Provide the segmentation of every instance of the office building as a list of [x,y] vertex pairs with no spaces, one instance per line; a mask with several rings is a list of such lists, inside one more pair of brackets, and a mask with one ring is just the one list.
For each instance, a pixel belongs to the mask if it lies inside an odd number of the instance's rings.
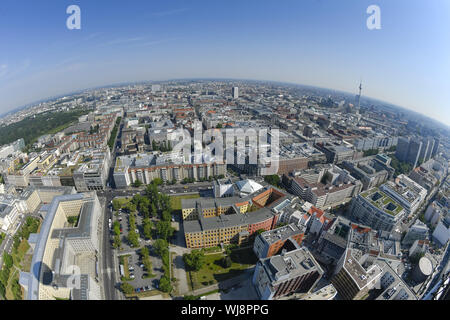
[[[19,282],[25,290],[26,300],[51,300],[60,299],[83,300],[99,300],[103,298],[99,283],[96,262],[98,260],[99,242],[98,236],[100,223],[101,206],[95,193],[80,193],[55,197],[50,205],[46,207],[47,212],[39,233],[38,239],[34,249],[30,272],[21,272]],[[77,225],[73,226],[68,222],[68,217],[78,216]]]
[[300,248],[287,252],[283,252],[279,255],[269,257],[259,260],[256,265],[252,281],[261,300],[273,300],[295,293],[308,293],[317,283],[320,279],[323,273],[322,269],[307,248]]
[[390,166],[390,158],[385,155],[377,154],[379,155],[367,157],[355,160],[350,160],[342,162],[342,167],[350,172],[351,175],[357,179],[360,180],[363,185],[362,191],[367,190],[380,185],[385,182],[394,175],[395,169]]
[[254,243],[253,250],[258,258],[265,258],[270,257],[274,255],[280,254],[283,249],[296,248],[301,245],[305,232],[305,228],[301,228],[293,223],[286,226],[281,227],[271,230],[262,233],[257,236]]
[[387,194],[397,202],[404,208],[407,215],[413,215],[419,207],[424,201],[427,195],[427,190],[412,180],[408,177],[402,174],[397,177],[393,182],[389,181],[384,184],[380,186],[380,190]]
[[352,200],[350,208],[350,213],[355,220],[377,230],[381,230],[391,232],[399,221],[405,216],[405,209],[396,201],[378,188],[373,188],[360,194]]
[[211,199],[182,199],[182,213],[186,244],[187,248],[198,248],[218,246],[217,245],[235,243],[240,244],[246,241],[255,232],[262,229],[267,231],[273,229],[277,224],[279,215],[275,208],[287,197],[279,190],[272,187],[266,187],[261,192],[256,195],[242,198],[238,197],[231,197]]
[[429,235],[429,231],[427,225],[423,223],[418,219],[417,219],[415,223],[409,228],[402,241],[402,244],[407,245],[411,245],[417,240],[423,240],[428,239]]
[[[287,182],[290,187],[291,192],[318,208],[323,209],[336,206],[349,201],[361,191],[362,187],[362,183],[358,180],[351,176],[349,172],[334,165],[332,165],[326,169],[318,171],[314,169],[306,170],[304,175],[300,174],[296,177],[284,177],[283,181],[292,180]],[[313,170],[315,174],[311,174]]]
[[239,88],[237,87],[233,87],[232,90],[232,95],[233,99],[238,99],[239,97]]

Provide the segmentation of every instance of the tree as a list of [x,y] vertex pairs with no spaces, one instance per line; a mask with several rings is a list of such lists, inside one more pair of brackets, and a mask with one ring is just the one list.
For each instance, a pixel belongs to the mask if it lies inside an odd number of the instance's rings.
[[8,269],[12,267],[13,265],[13,259],[11,255],[5,252],[4,251],[3,258],[4,264]]
[[130,213],[132,213],[136,211],[137,209],[136,205],[130,201],[130,202],[127,203],[125,207],[126,210]]
[[1,270],[0,271],[0,281],[6,289],[6,285],[7,286],[10,273],[10,269],[6,267],[5,267]]
[[168,293],[172,291],[173,288],[170,282],[170,279],[165,275],[161,277],[159,284],[159,289],[164,292]]
[[132,247],[137,247],[139,246],[139,242],[138,235],[135,231],[134,228],[132,228],[129,233],[128,236],[128,241],[131,243]]
[[121,205],[118,199],[114,199],[112,202],[113,209],[116,211],[119,211],[117,210],[121,209]]
[[151,207],[150,205],[151,210],[150,212],[152,217],[156,216],[157,212],[157,209],[154,203],[151,203]]
[[154,243],[154,247],[155,251],[159,256],[163,256],[168,250],[168,243],[166,240],[162,239],[157,239]]
[[144,218],[143,223],[143,232],[146,239],[151,239],[152,237],[152,233],[153,225],[152,221],[148,218]]
[[278,175],[274,174],[275,175],[269,175],[264,177],[264,180],[268,183],[270,184],[278,187],[280,184],[280,177]]
[[172,216],[170,212],[166,210],[162,212],[161,220],[162,219],[164,221],[171,221]]
[[187,254],[187,253],[183,255],[183,260],[187,268],[194,271],[198,271],[201,269],[205,262],[205,256],[203,250],[194,250],[189,254]]
[[13,249],[14,253],[17,253],[18,251],[19,246],[21,241],[20,242],[20,237],[17,233],[15,236],[14,234],[13,241]]
[[139,211],[143,211],[148,208],[150,204],[150,200],[146,197],[139,195],[139,199],[137,203],[137,207]]
[[166,240],[168,240],[174,233],[175,229],[171,226],[170,222],[166,221],[159,221],[156,226],[157,234],[162,238]]
[[0,283],[0,296],[4,298],[5,298],[6,294],[6,289],[4,285],[2,284],[4,283]]
[[230,257],[228,256],[224,257],[223,256],[221,263],[222,261],[222,266],[225,268],[230,268],[232,264],[232,261]]
[[121,285],[121,290],[126,294],[132,294],[134,291],[134,289],[132,285],[126,282],[123,282]]
[[121,247],[121,242],[120,235],[114,235],[114,240],[113,245],[115,249],[116,247],[116,249]]
[[143,183],[138,179],[133,183],[133,185],[134,187],[139,188],[141,186],[142,186]]
[[376,147],[376,149],[370,149],[363,152],[363,156],[365,157],[369,156],[376,155],[380,152],[379,151]]
[[120,223],[117,221],[115,221],[113,225],[114,234],[116,235],[120,235]]
[[160,178],[156,178],[152,181],[152,185],[153,184],[157,186],[162,185],[164,183],[162,179]]

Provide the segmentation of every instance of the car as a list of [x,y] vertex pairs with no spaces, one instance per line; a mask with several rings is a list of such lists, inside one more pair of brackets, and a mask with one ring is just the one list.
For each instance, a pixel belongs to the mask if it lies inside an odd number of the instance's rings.
[[135,279],[135,276],[133,275],[128,276],[131,278],[129,279]]
[[138,265],[141,267],[139,268],[144,268],[146,266],[143,264]]
[[129,271],[134,271],[134,267],[130,266],[132,267],[129,267]]
[[139,230],[137,229],[134,230],[136,231],[134,232],[139,233]]

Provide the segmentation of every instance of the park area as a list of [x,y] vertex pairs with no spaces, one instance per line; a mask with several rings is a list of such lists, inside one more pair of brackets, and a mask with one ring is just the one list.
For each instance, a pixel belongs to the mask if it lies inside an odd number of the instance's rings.
[[191,271],[187,272],[187,279],[190,290],[195,290],[218,283],[225,280],[236,277],[243,273],[247,269],[253,267],[257,261],[257,259],[251,248],[245,248],[241,249],[235,249],[230,252],[231,266],[227,267],[223,267],[222,259],[227,255],[224,253],[205,253],[205,262],[199,271]]

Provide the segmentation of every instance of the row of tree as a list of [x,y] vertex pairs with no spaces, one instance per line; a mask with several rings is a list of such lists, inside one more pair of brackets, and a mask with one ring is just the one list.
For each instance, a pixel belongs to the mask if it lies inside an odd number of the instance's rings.
[[144,267],[148,275],[148,277],[150,277],[154,276],[152,272],[153,268],[152,269],[152,264],[149,256],[149,252],[148,248],[144,246],[140,251],[142,263],[144,264]]
[[161,257],[163,264],[163,269],[164,273],[159,282],[159,289],[164,292],[170,293],[173,289],[171,282],[170,267],[170,261],[169,246],[168,242],[164,239],[160,238],[155,241],[154,246],[155,252]]

